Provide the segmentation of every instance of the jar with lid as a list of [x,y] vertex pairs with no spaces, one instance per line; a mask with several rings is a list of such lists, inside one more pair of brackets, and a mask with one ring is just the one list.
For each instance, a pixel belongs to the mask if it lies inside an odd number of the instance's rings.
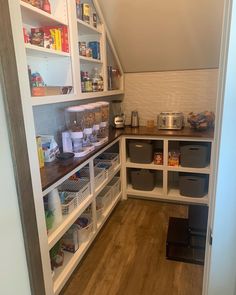
[[70,107],[66,109],[65,113],[66,121],[67,128],[70,133],[70,135],[72,143],[73,152],[77,153],[82,151],[83,145],[83,140],[84,120],[84,108],[81,106],[73,106],[75,107]]
[[109,104],[110,103],[102,101],[104,102],[98,102],[101,108],[101,119],[100,128],[99,137],[105,138],[108,137],[109,117]]
[[93,131],[93,135],[92,139],[93,143],[97,143],[98,141],[98,137],[100,128],[101,120],[101,107],[99,103],[94,103],[89,105],[92,105],[94,109],[93,108],[94,116],[94,120]]
[[94,108],[93,106],[88,104],[83,106],[85,111],[84,114],[84,128],[83,145],[84,147],[88,147],[92,145],[93,139],[93,128],[95,120],[95,115]]

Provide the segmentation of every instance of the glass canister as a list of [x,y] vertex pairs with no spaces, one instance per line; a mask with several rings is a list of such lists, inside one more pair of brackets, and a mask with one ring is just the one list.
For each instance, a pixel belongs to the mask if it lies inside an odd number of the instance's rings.
[[101,114],[101,107],[99,103],[94,103],[89,105],[92,105],[94,109],[93,108],[94,113],[94,117],[93,134],[93,143],[94,143],[98,142],[98,138],[100,127],[102,115]]
[[81,106],[73,106],[75,107],[70,107],[66,109],[65,114],[66,118],[66,122],[67,128],[70,133],[70,136],[72,143],[73,152],[78,153],[78,152],[82,152],[83,144],[83,140],[84,120],[84,108]]
[[88,104],[89,105],[84,105],[83,107],[85,111],[84,112],[84,127],[83,146],[86,147],[91,146],[94,139],[93,138],[93,128],[95,120],[95,115],[94,108],[92,105]]
[[104,101],[100,102],[98,102],[101,108],[101,119],[100,128],[99,137],[105,138],[108,137],[109,129],[109,103]]

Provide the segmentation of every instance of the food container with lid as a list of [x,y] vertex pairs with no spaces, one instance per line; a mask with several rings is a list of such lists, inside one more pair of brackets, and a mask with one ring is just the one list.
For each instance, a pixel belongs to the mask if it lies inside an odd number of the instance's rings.
[[95,118],[94,107],[91,105],[85,105],[83,106],[85,111],[84,112],[84,129],[83,145],[84,147],[88,147],[92,145],[93,137],[93,128],[95,120]]
[[99,137],[102,138],[108,138],[108,137],[109,128],[108,130],[109,125],[109,102],[103,102],[105,101],[97,103],[100,105],[101,109],[101,119],[100,128]]

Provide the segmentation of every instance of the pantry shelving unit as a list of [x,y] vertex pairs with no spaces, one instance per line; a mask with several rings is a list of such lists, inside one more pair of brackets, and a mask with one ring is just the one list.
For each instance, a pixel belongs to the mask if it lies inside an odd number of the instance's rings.
[[[212,172],[211,168],[211,164],[204,168],[196,168],[176,166],[168,166],[168,153],[171,149],[171,146],[173,143],[178,145],[181,142],[207,143],[211,146],[213,142],[213,139],[196,138],[184,137],[179,138],[169,137],[152,137],[148,136],[144,137],[132,136],[125,136],[123,140],[123,151],[125,151],[123,156],[124,168],[122,169],[123,173],[123,179],[127,179],[125,183],[123,183],[123,189],[125,193],[125,199],[129,196],[148,199],[154,199],[163,201],[181,203],[188,204],[209,205],[209,199],[211,187],[211,176]],[[154,142],[162,142],[163,152],[163,165],[156,165],[153,163],[148,164],[134,163],[131,162],[128,154],[127,147],[127,141],[132,140],[151,140]],[[178,174],[180,172],[209,175],[209,185],[208,183],[209,190],[208,194],[200,198],[183,196],[180,193],[179,189],[175,183],[171,183],[170,173],[174,173]],[[162,181],[158,181],[158,185],[151,191],[134,190],[129,182],[128,177],[130,169],[146,169],[161,172],[163,177]]]
[[[69,254],[65,255],[65,267],[57,270],[53,279],[52,277],[49,250],[51,249],[87,207],[91,205],[94,213],[96,207],[95,200],[96,196],[107,184],[113,176],[106,180],[95,193],[94,186],[93,161],[95,156],[110,147],[102,148],[80,163],[70,171],[62,175],[45,188],[41,179],[38,160],[37,147],[35,139],[36,135],[34,121],[34,111],[37,106],[45,106],[57,103],[77,102],[80,104],[83,100],[101,98],[106,96],[110,97],[124,93],[123,86],[115,91],[108,91],[107,87],[106,54],[106,27],[98,3],[93,4],[101,24],[96,28],[76,18],[76,5],[75,1],[63,0],[50,0],[51,8],[51,14],[20,0],[16,1],[9,0],[9,6],[12,30],[16,57],[24,120],[33,191],[33,195],[40,247],[43,274],[46,293],[48,295],[58,294],[68,278],[92,242],[101,227],[97,225],[95,213],[93,215],[94,229],[90,240],[83,244],[74,255]],[[70,214],[64,217],[61,224],[47,233],[45,218],[43,199],[53,188],[57,187],[77,171],[85,166],[89,164],[90,170],[91,194]],[[33,28],[45,27],[46,26],[67,26],[68,32],[69,48],[69,52],[65,52],[42,47],[34,45],[24,42],[23,27],[29,32]],[[80,71],[82,66],[90,67],[97,66],[102,67],[104,82],[104,92],[81,93]],[[54,95],[36,96],[32,96],[29,80],[28,69],[29,65],[32,73],[39,72],[43,79],[46,85],[59,88],[72,86],[72,91],[67,94],[55,93]],[[85,36],[86,34],[89,38],[95,36],[102,40],[101,56],[101,60],[96,60],[84,58],[79,56],[78,45],[79,36]],[[121,197],[121,193],[113,201],[107,209],[103,217],[102,224],[103,224]],[[112,175],[115,176],[120,170],[120,166],[115,169]],[[114,139],[112,145],[120,141]],[[123,74],[121,66],[119,71]]]

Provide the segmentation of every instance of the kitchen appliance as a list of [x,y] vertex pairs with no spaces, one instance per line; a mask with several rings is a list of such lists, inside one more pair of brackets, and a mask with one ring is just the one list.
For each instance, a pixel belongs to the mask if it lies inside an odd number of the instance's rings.
[[139,118],[138,111],[132,111],[131,114],[131,127],[139,127]]
[[122,102],[119,100],[113,100],[112,103],[113,121],[113,126],[118,129],[126,127],[125,126],[125,116],[122,110]]
[[114,127],[120,129],[120,128],[124,128],[125,126],[125,118],[124,114],[122,114],[114,116]]
[[184,117],[182,112],[161,112],[158,116],[157,121],[157,125],[159,130],[160,129],[179,130],[183,128],[184,124]]

